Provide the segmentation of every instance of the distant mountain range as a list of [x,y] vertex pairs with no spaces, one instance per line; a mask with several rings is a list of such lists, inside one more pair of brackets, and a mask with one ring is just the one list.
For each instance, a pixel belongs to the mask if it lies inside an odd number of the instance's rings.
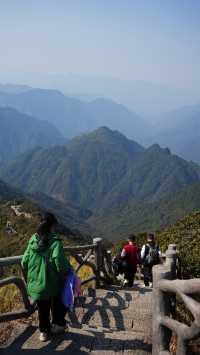
[[[113,238],[118,229],[120,235],[133,229],[140,231],[150,227],[155,228],[170,223],[187,211],[193,210],[199,204],[189,203],[190,198],[196,189],[191,185],[196,183],[200,185],[200,167],[196,164],[188,162],[177,156],[171,154],[169,150],[160,148],[159,145],[154,145],[147,149],[127,138],[118,132],[102,127],[91,133],[74,139],[65,146],[47,148],[49,149],[38,148],[21,156],[1,170],[1,178],[12,185],[34,194],[39,191],[55,199],[64,206],[68,204],[77,205],[83,210],[82,221],[87,224],[99,234],[106,230],[105,235]],[[188,190],[188,207],[182,203],[183,199]],[[51,199],[46,198],[46,205],[52,206]]]
[[[61,134],[70,139],[78,135],[90,132],[102,126],[106,126],[112,129],[118,130],[131,139],[135,140],[141,144],[147,146],[157,143],[164,147],[169,147],[171,151],[187,160],[200,161],[199,155],[200,129],[199,123],[200,109],[200,105],[186,106],[151,117],[150,111],[146,116],[145,120],[133,111],[131,111],[124,106],[108,99],[85,95],[79,95],[84,100],[80,100],[78,95],[75,97],[64,96],[61,92],[55,90],[35,89],[25,85],[14,85],[10,84],[4,85],[0,84],[0,107],[12,107],[25,114],[41,120],[45,120],[58,129]],[[150,124],[151,119],[154,121],[154,125]],[[142,104],[145,106],[145,99]],[[149,91],[151,92],[149,83]]]
[[130,109],[137,112],[140,115],[149,117],[153,120],[155,115],[174,109],[178,108],[184,105],[192,105],[197,103],[200,98],[198,90],[191,90],[171,87],[170,85],[154,82],[139,80],[124,80],[116,78],[81,75],[71,73],[63,75],[40,73],[28,73],[24,74],[19,73],[18,77],[13,75],[9,77],[7,73],[6,77],[1,76],[2,80],[8,80],[20,83],[22,82],[34,87],[38,87],[51,89],[55,89],[61,91],[68,96],[73,96],[92,101],[94,97],[102,97],[111,99],[124,105]]
[[0,181],[0,200],[20,198],[27,200],[58,215],[62,223],[85,234],[95,234],[114,239],[119,239],[132,231],[141,232],[145,230],[155,230],[169,225],[188,213],[200,208],[200,166],[184,159],[200,162],[200,106],[196,105],[170,111],[155,118],[154,128],[135,113],[111,100],[100,98],[88,98],[84,101],[64,95],[57,90],[34,89],[26,85],[0,85],[0,176],[6,183]]
[[91,131],[101,126],[105,125],[113,129],[119,130],[129,137],[139,141],[143,139],[149,132],[152,126],[135,113],[129,110],[125,106],[120,105],[113,101],[99,98],[91,102],[84,102],[74,98],[65,96],[60,92],[55,90],[33,89],[28,89],[24,92],[23,87],[22,90],[15,88],[0,93],[0,106],[5,107],[12,107],[23,113],[34,117],[41,120],[45,120],[56,126],[59,131],[66,137],[71,138],[80,134]]
[[46,121],[39,120],[21,113],[12,108],[0,108],[0,162],[6,162],[15,158],[19,155],[25,152],[38,146],[45,147],[52,146],[65,143],[65,140],[59,131],[51,124]]
[[179,155],[188,160],[192,160],[200,163],[200,104],[195,106],[185,107],[172,111],[163,114],[161,118],[158,118],[158,122],[154,134],[147,143],[150,144],[153,142],[157,142],[163,146],[168,146],[174,153]]
[[32,89],[30,86],[25,85],[9,84],[0,84],[0,92],[2,92],[10,94],[18,94],[28,91]]
[[[85,94],[93,96],[95,95],[99,97],[101,96],[113,99],[114,100],[137,112],[142,116],[153,119],[155,115],[164,113],[169,110],[178,108],[186,104],[189,105],[195,104],[199,99],[199,92],[195,91],[172,87],[169,85],[156,82],[141,80],[123,80],[115,78],[103,77],[93,77],[70,74],[62,77],[55,76],[52,82],[55,87],[67,94],[71,93],[78,94]],[[46,87],[52,87],[50,82],[47,77],[43,79],[43,83],[46,81]]]

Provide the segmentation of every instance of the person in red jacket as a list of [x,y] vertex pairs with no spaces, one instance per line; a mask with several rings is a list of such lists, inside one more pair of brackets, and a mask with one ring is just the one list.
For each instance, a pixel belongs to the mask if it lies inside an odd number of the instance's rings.
[[135,274],[137,270],[137,264],[138,266],[140,260],[139,253],[139,249],[135,242],[136,238],[134,234],[130,234],[128,238],[128,244],[125,245],[121,253],[121,257],[123,261],[124,265],[125,282],[127,286],[132,287],[134,282]]

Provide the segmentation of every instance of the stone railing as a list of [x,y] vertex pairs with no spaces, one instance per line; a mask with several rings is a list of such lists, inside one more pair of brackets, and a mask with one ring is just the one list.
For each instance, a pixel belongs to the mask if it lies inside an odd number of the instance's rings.
[[[200,297],[200,279],[180,280],[176,279],[177,273],[177,256],[176,245],[169,245],[164,264],[156,265],[153,269],[153,278],[154,282],[153,289],[153,333],[152,344],[153,346],[152,355],[165,355],[170,354],[169,348],[172,334],[177,335],[177,340],[176,355],[189,355],[188,346],[189,341],[200,336],[200,304],[197,297]],[[193,316],[193,320],[190,326],[180,322],[175,319],[176,301],[176,296],[179,296]]]
[[[87,245],[75,246],[70,246],[64,247],[66,253],[74,257],[77,262],[77,266],[75,270],[77,272],[85,265],[89,266],[92,270],[93,275],[87,279],[82,281],[82,285],[86,284],[92,281],[95,281],[96,287],[100,287],[102,283],[110,282],[110,276],[112,271],[111,266],[111,257],[110,253],[106,252],[102,242],[102,238],[94,238],[92,244]],[[20,290],[22,297],[24,308],[18,311],[9,312],[9,313],[0,314],[0,322],[8,321],[21,318],[27,317],[31,315],[35,310],[35,304],[29,298],[26,289],[26,279],[25,274],[23,278],[18,276],[13,276],[0,280],[0,287],[1,287],[13,284]],[[22,256],[16,256],[10,257],[0,258],[0,269],[6,267],[17,265],[21,268],[21,263]],[[21,269],[22,273],[23,276],[23,270]]]

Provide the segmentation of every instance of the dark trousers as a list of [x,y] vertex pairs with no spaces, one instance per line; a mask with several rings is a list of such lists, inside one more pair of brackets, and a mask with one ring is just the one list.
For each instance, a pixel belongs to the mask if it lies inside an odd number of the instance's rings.
[[129,280],[128,281],[128,286],[131,287],[133,286],[135,276],[136,270],[135,270],[131,268],[127,268],[124,273],[125,279]]
[[145,286],[149,286],[149,283],[152,282],[152,267],[154,266],[151,266],[145,265],[143,269],[144,281]]
[[41,332],[50,333],[51,328],[50,317],[50,311],[51,313],[52,323],[56,324],[60,326],[65,326],[66,324],[65,316],[67,311],[61,300],[60,296],[56,296],[58,297],[53,297],[47,300],[38,300],[37,303],[38,310],[39,324],[39,328]]

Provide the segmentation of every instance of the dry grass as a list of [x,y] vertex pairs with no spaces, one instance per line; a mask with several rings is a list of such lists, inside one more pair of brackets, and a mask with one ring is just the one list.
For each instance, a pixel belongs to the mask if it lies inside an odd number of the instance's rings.
[[[82,281],[83,281],[94,275],[93,271],[89,266],[83,265],[85,266],[82,266],[78,272],[78,275],[81,280]],[[73,268],[76,269],[76,268],[78,264],[76,260],[72,257],[70,257],[70,262]],[[83,286],[84,289],[90,287],[94,287],[94,282],[90,282]]]
[[[200,353],[200,338],[196,339],[189,342],[188,354],[193,355],[199,355]],[[177,341],[177,336],[173,334],[170,346],[170,354],[172,355],[176,355]]]
[[14,285],[10,285],[0,288],[0,313],[9,312],[10,312],[15,309],[16,310],[20,310],[18,309],[22,308],[22,299],[21,294],[18,288]]
[[[23,306],[22,299],[19,289],[14,285],[10,285],[0,288],[0,313],[4,313],[9,312],[20,309]],[[0,326],[0,344],[2,344],[6,342],[9,338],[15,326],[15,321],[10,322],[1,323]]]

